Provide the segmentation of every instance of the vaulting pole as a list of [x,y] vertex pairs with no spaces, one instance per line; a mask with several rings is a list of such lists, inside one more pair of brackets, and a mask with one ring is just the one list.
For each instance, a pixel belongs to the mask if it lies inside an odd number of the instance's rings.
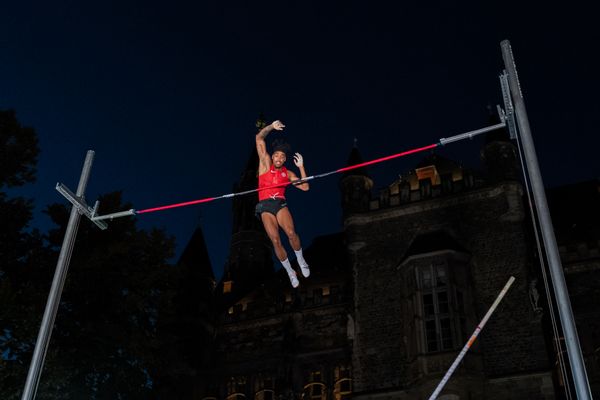
[[509,40],[503,40],[501,44],[502,54],[506,70],[522,144],[524,158],[531,184],[533,197],[540,223],[542,237],[548,261],[551,278],[553,285],[561,323],[563,330],[569,360],[578,399],[587,400],[592,398],[588,379],[578,337],[562,266],[545,193],[545,190],[541,175],[529,124],[523,97]]
[[471,336],[465,345],[432,394],[429,398],[429,400],[435,400],[468,351],[472,346],[480,332],[483,328],[513,283],[515,278],[511,276],[500,293]]
[[[81,214],[76,206],[72,206],[71,212],[63,242],[57,263],[53,280],[42,321],[24,389],[22,396],[22,400],[30,400],[35,398],[43,366],[51,335],[67,273],[76,237]],[[90,150],[87,153],[76,193],[77,198],[83,199],[92,166],[94,156],[94,152]]]

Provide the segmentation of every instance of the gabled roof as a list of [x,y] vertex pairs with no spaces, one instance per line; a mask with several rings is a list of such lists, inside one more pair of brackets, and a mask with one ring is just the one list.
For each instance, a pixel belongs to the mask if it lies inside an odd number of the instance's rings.
[[[351,166],[363,163],[362,157],[356,145],[355,144],[351,151],[347,161],[347,166]],[[362,167],[345,172],[344,172],[343,176],[357,175],[361,175],[369,177],[366,167]]]
[[408,257],[445,250],[451,250],[463,253],[468,253],[468,251],[461,245],[454,238],[444,231],[435,231],[429,233],[423,234],[416,237],[411,244],[404,255],[402,262],[404,262]]
[[189,271],[193,277],[205,277],[214,280],[214,275],[202,230],[200,226],[198,226],[193,233],[180,258],[177,263],[177,265]]

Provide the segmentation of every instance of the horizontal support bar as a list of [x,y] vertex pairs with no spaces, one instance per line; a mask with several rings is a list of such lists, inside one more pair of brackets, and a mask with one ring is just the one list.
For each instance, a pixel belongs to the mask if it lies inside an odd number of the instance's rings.
[[439,144],[444,145],[469,138],[470,139],[478,135],[488,132],[503,128],[507,125],[503,121],[501,123],[487,127],[457,135],[447,138],[442,138],[439,140]]
[[100,229],[105,230],[109,227],[107,224],[103,222],[94,220],[95,212],[97,205],[93,208],[89,207],[81,198],[77,196],[64,185],[58,182],[55,189],[64,197],[77,209],[80,214],[84,215],[100,228]]
[[134,209],[130,209],[130,210],[119,212],[104,215],[100,216],[95,216],[90,219],[94,222],[108,219],[111,220],[122,217],[135,215],[135,211]]

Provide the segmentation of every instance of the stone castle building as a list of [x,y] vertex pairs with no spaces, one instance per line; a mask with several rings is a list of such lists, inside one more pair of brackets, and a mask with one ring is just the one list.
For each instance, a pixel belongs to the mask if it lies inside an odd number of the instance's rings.
[[[472,171],[436,154],[427,155],[411,172],[374,193],[374,183],[365,169],[349,171],[339,180],[345,228],[341,232],[317,238],[305,251],[313,275],[294,291],[284,271],[274,269],[271,245],[254,213],[255,196],[234,198],[230,255],[222,280],[215,282],[200,229],[194,234],[179,263],[186,271],[182,301],[192,302],[183,314],[194,330],[189,337],[189,356],[195,371],[179,378],[178,386],[187,388],[182,398],[210,400],[332,399],[427,399],[510,276],[517,280],[445,388],[439,399],[563,399],[565,382],[561,376],[552,326],[526,198],[520,179],[516,147],[500,133],[488,134],[482,153],[484,172]],[[599,182],[594,181],[549,192],[559,243],[592,388],[597,394],[600,389],[600,241]],[[256,188],[257,155],[253,151],[235,191]],[[356,147],[351,150],[349,166],[362,160]]]

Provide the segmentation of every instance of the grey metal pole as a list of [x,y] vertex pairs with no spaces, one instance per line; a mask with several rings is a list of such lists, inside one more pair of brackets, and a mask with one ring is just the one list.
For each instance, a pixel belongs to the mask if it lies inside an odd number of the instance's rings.
[[[71,257],[80,219],[80,213],[76,207],[72,206],[71,212],[63,242],[57,263],[53,280],[42,321],[24,389],[22,396],[22,400],[30,400],[35,398],[36,393],[53,326],[55,320]],[[94,156],[94,152],[90,150],[87,153],[76,193],[76,197],[83,198],[89,177]]]
[[524,157],[529,175],[534,200],[540,223],[544,246],[547,254],[550,273],[556,298],[557,305],[565,339],[568,356],[571,367],[577,398],[587,400],[592,398],[591,391],[580,346],[562,266],[546,198],[544,186],[541,175],[522,94],[510,43],[507,39],[501,42],[502,53],[516,114],[518,127],[520,132]]

